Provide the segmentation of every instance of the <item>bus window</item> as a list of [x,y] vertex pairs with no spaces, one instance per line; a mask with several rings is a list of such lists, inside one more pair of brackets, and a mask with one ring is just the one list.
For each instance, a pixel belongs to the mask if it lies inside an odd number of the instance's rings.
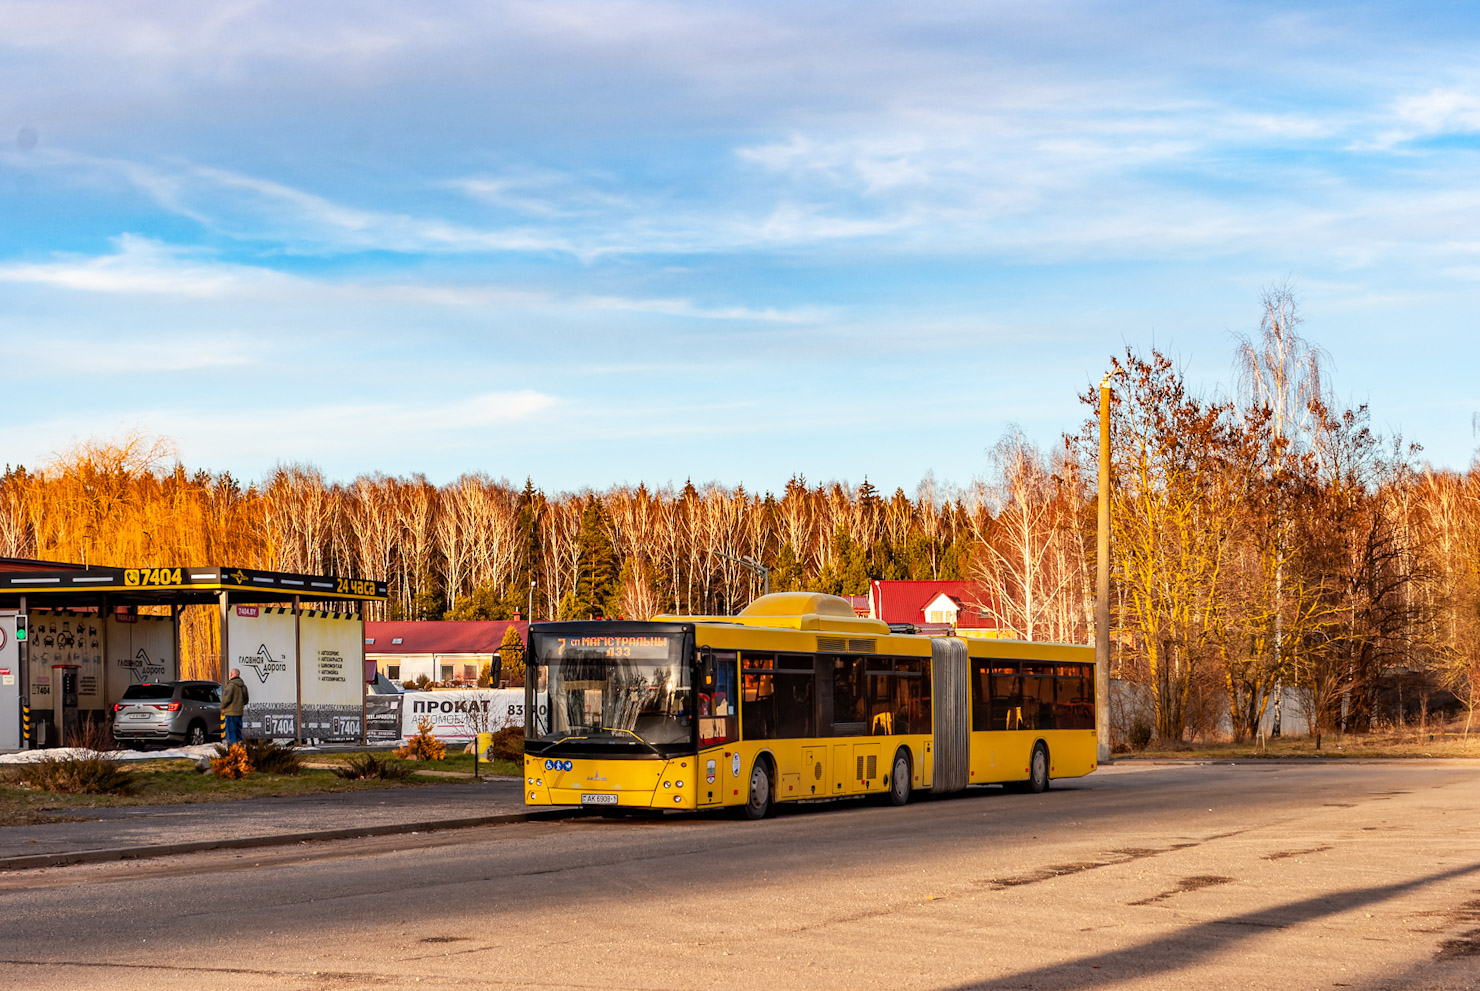
[[745,739],[772,739],[816,736],[815,676],[810,656],[762,655],[745,652],[741,658],[742,688],[744,699],[742,710],[742,727]]
[[1050,675],[1026,675],[1022,678],[1023,692],[1023,729],[1049,730],[1056,728],[1055,717],[1055,697],[1054,678]]
[[1056,678],[1056,724],[1059,729],[1094,729],[1094,682],[1091,668],[1083,665],[1058,666]]
[[767,739],[772,737],[776,720],[776,708],[774,674],[774,657],[757,657],[747,654],[742,657],[742,693],[741,720],[744,739]]
[[700,746],[704,747],[738,740],[738,699],[735,692],[736,656],[734,651],[702,653],[698,693],[698,707]]
[[990,728],[994,730],[1013,730],[1023,728],[1023,705],[1021,680],[1016,663],[993,662],[990,671],[991,690],[990,711]]
[[991,665],[989,661],[976,660],[972,662],[971,695],[972,717],[972,730],[976,732],[992,729],[991,682]]
[[867,732],[871,735],[884,735],[914,733],[928,733],[932,731],[928,684],[925,674],[926,662],[920,658],[872,658],[867,661],[869,703]]
[[866,673],[864,659],[859,657],[834,657],[831,664],[833,709],[831,731],[831,736],[850,736],[865,735],[869,732],[868,723],[868,702],[866,688]]
[[776,718],[777,736],[787,738],[803,738],[816,736],[814,689],[815,676],[812,670],[791,670],[781,669],[776,673]]
[[901,680],[901,712],[909,718],[900,732],[922,734],[933,734],[933,725],[930,660],[925,658],[904,658],[897,662],[896,669]]
[[894,695],[893,660],[889,658],[867,658],[865,665],[867,672],[867,691],[868,705],[866,715],[868,735],[890,735],[903,729],[896,730],[897,707]]

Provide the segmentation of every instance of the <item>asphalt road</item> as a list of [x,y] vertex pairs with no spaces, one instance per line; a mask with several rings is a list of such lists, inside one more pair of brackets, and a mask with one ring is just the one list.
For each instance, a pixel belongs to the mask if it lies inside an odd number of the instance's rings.
[[862,804],[802,807],[757,824],[720,818],[534,823],[0,875],[0,987],[302,989],[370,987],[531,989],[1056,988],[1480,988],[1480,762],[1185,766],[1117,765],[1034,797],[988,790],[896,808]]

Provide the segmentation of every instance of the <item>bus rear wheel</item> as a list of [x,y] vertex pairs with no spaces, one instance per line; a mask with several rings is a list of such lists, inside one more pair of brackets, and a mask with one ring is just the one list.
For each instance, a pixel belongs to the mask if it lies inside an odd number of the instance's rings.
[[1045,744],[1038,742],[1034,747],[1030,763],[1030,775],[1025,785],[1024,790],[1030,793],[1041,793],[1049,788],[1049,761],[1048,752]]
[[758,758],[753,767],[751,776],[747,803],[743,806],[745,818],[752,820],[759,820],[770,814],[772,803],[771,780],[768,764],[764,758]]
[[891,774],[888,796],[891,805],[900,806],[907,804],[911,796],[911,768],[909,758],[906,752],[902,749],[896,753]]

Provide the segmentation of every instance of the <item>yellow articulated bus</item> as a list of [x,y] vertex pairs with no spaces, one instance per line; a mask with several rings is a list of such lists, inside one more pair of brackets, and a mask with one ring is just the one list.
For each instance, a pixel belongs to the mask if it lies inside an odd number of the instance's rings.
[[1001,640],[968,640],[895,633],[882,621],[857,617],[848,602],[834,595],[798,592],[765,595],[734,617],[659,617],[647,622],[586,622],[534,624],[526,659],[525,754],[526,805],[577,805],[616,812],[629,809],[696,810],[732,807],[755,819],[772,813],[777,803],[877,794],[900,806],[919,788],[942,794],[989,782],[1037,792],[1052,778],[1083,776],[1097,767],[1093,650],[1089,647]]

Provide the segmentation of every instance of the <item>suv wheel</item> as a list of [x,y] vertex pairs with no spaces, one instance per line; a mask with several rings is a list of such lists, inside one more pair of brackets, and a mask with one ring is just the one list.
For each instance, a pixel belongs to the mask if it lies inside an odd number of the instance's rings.
[[184,741],[186,745],[200,745],[207,742],[207,737],[205,727],[203,723],[197,721],[190,724]]

